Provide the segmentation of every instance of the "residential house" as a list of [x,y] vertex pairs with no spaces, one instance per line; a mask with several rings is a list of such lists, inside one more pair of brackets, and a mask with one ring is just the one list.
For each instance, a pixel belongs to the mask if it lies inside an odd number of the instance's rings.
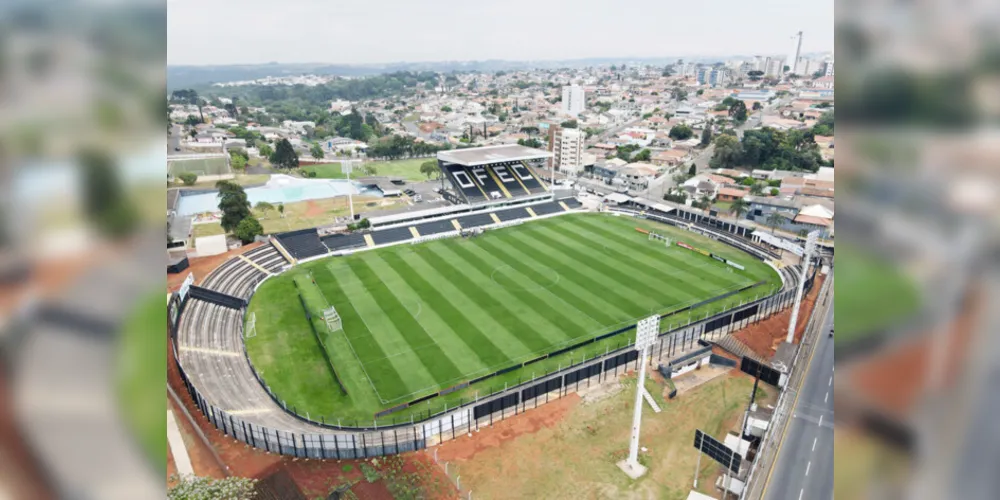
[[655,152],[651,158],[651,163],[656,166],[673,168],[679,165],[688,159],[689,157],[688,151],[676,149],[669,149]]
[[647,188],[651,180],[655,179],[660,170],[653,165],[642,163],[630,163],[621,169],[619,177],[625,181],[629,189],[638,190]]
[[749,194],[749,190],[730,187],[725,187],[720,189],[719,190],[716,199],[721,202],[731,202],[743,198]]

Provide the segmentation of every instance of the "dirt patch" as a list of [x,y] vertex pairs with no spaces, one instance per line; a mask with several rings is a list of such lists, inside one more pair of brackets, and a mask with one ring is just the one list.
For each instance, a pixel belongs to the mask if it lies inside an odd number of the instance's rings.
[[541,429],[553,426],[562,420],[572,408],[580,402],[581,398],[576,393],[571,393],[547,404],[527,411],[515,417],[494,423],[493,427],[485,426],[480,426],[479,431],[473,431],[471,437],[467,436],[445,443],[437,447],[438,461],[442,463],[460,460],[469,460],[481,452],[492,449],[502,448],[504,444],[522,435],[536,433]]
[[209,273],[230,258],[247,252],[264,244],[262,241],[258,243],[251,243],[225,253],[206,257],[189,258],[189,267],[180,273],[172,274],[167,274],[167,286],[168,292],[173,292],[178,290],[189,273],[194,273],[195,279],[195,284],[200,284]]
[[[790,321],[792,307],[787,308],[756,324],[752,324],[733,334],[739,340],[752,350],[756,354],[764,359],[771,359],[774,355],[777,348],[786,338],[788,325]],[[812,313],[818,295],[825,277],[818,274],[813,288],[803,298],[793,342],[798,343],[804,334],[806,325]]]
[[317,217],[322,215],[326,212],[320,205],[313,200],[308,200],[306,203],[306,208],[304,214],[307,217]]

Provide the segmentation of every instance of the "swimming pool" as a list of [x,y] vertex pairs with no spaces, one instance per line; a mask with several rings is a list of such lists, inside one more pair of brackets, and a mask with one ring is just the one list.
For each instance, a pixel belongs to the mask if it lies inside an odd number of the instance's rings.
[[[355,181],[318,179],[302,179],[280,174],[276,174],[263,186],[245,189],[249,202],[253,205],[259,202],[263,201],[273,204],[294,202],[343,196],[350,194],[372,196],[381,196],[381,191],[366,189]],[[177,214],[184,216],[207,212],[218,212],[218,201],[217,192],[182,195],[177,203]]]

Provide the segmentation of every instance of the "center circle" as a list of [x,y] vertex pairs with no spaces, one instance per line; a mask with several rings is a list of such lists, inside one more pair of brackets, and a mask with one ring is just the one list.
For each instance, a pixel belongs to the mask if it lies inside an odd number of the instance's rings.
[[503,264],[494,268],[490,276],[492,281],[498,285],[507,289],[512,290],[529,291],[547,289],[557,285],[561,277],[559,273],[552,269],[548,268],[544,271],[538,273],[538,280],[525,278],[517,279],[515,276],[516,271],[509,265]]

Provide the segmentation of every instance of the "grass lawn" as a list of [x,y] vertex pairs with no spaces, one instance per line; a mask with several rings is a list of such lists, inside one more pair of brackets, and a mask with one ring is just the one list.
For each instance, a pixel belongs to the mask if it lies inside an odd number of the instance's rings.
[[[267,183],[270,178],[270,174],[254,174],[250,175],[238,174],[231,181],[243,186],[264,184]],[[214,189],[217,181],[200,181],[191,186],[187,186],[178,180],[172,183],[168,183],[168,187],[179,187],[195,189]]]
[[837,279],[835,285],[836,341],[845,342],[874,333],[900,322],[918,311],[921,301],[917,288],[896,266],[856,246],[840,241],[836,248]]
[[728,214],[732,204],[732,202],[715,202],[714,207],[718,210],[720,214]]
[[[410,159],[364,163],[375,167],[377,176],[399,177],[412,182],[428,180],[426,176],[420,172],[420,165],[427,161],[433,161],[433,158],[419,158],[417,159]],[[329,164],[312,165],[301,167],[307,172],[316,171],[316,178],[323,178],[342,179],[347,177],[341,171],[340,163],[331,163]],[[351,177],[357,178],[365,175],[359,170],[355,170]]]
[[212,158],[194,159],[186,160],[168,161],[168,169],[170,173],[176,176],[184,172],[192,172],[201,175],[217,175],[229,173],[229,169],[225,157],[214,157]]
[[[615,463],[627,456],[632,417],[634,390],[627,388],[605,399],[586,404],[578,403],[557,422],[543,426],[537,422],[543,418],[532,415],[549,412],[546,405],[516,418],[529,420],[533,430],[510,440],[506,435],[513,426],[483,431],[487,436],[477,437],[483,443],[471,457],[464,455],[448,463],[460,475],[463,488],[471,489],[477,499],[526,498],[566,499],[595,498],[614,498],[680,500],[687,498],[696,468],[699,476],[698,491],[715,496],[714,480],[720,467],[706,455],[698,462],[698,451],[692,447],[695,429],[700,429],[721,441],[727,431],[737,428],[753,384],[749,377],[723,375],[663,405],[659,415],[644,404],[640,445],[648,450],[640,453],[639,461],[648,467],[648,473],[635,482],[624,475]],[[467,443],[445,443],[439,449],[441,455],[451,458],[451,447],[470,447]],[[635,376],[625,379],[626,387],[635,385]]]
[[[263,284],[253,298],[249,310],[256,313],[258,335],[246,341],[249,355],[271,387],[288,404],[314,417],[370,420],[373,413],[521,363],[627,325],[656,312],[662,314],[762,280],[768,284],[663,320],[664,328],[764,294],[779,285],[774,270],[744,253],[717,242],[650,221],[593,214],[546,219],[487,233],[474,239],[450,239],[388,248],[307,263]],[[624,345],[631,331],[546,359],[411,408],[386,419],[434,410],[499,388]],[[634,230],[639,225],[743,263],[747,271],[738,271],[706,256],[675,246],[669,248]],[[294,321],[288,316],[301,293],[322,337],[322,348],[309,333],[304,313]],[[332,377],[308,376],[325,364],[324,347],[349,394],[341,394]],[[322,309],[334,305],[342,318],[343,329],[331,333],[322,321]],[[310,357],[301,354],[310,347],[315,351]]]
[[[334,218],[349,215],[349,210],[347,197],[331,198],[305,201],[285,204],[284,218],[276,211],[264,211],[253,209],[253,214],[263,226],[265,234],[277,233],[320,226],[332,223]],[[397,207],[405,204],[405,200],[401,198],[386,198],[357,196],[353,198],[355,212],[369,211],[376,207],[387,208]],[[193,224],[192,229],[194,237],[224,234],[221,224],[217,223]]]
[[166,347],[165,326],[167,322],[166,298],[161,291],[142,299],[124,325],[119,337],[117,378],[118,402],[126,423],[158,470],[165,470],[167,457],[166,426],[166,401],[163,389],[166,383]]

